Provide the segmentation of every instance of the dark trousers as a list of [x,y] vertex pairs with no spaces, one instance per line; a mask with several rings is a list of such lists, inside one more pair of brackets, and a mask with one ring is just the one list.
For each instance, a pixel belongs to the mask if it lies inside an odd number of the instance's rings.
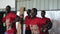
[[31,34],[31,30],[27,30],[26,29],[25,34]]
[[6,31],[5,27],[1,27],[0,25],[0,34],[4,34],[5,30]]

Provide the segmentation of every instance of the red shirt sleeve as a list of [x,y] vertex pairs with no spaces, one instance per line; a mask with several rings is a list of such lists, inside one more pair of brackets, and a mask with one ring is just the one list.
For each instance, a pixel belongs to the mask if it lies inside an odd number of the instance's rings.
[[48,17],[47,19],[46,17],[47,21],[51,21]]

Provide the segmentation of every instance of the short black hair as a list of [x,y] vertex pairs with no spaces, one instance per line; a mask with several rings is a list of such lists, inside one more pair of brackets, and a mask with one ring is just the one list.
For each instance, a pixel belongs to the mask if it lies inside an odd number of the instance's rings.
[[40,10],[45,13],[46,13],[45,10]]
[[32,8],[33,11],[37,13],[37,9],[36,8]]
[[26,10],[25,6],[24,8],[24,12]]
[[28,9],[27,12],[28,15],[31,11],[31,9]]
[[11,8],[11,6],[9,5],[5,6],[8,7],[10,10]]

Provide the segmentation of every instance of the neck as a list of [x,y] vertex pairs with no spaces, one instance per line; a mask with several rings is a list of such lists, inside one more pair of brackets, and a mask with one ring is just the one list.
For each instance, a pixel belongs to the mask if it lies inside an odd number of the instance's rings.
[[36,16],[30,18],[32,18],[32,19],[36,18]]
[[41,17],[44,18],[45,18],[45,16]]
[[6,12],[6,14],[10,13],[10,11],[8,12]]

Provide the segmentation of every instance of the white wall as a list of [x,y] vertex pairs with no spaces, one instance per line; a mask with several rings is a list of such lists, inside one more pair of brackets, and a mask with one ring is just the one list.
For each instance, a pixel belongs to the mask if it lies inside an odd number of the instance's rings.
[[10,5],[14,10],[15,6],[15,0],[0,0],[0,9],[4,9],[7,5]]
[[60,9],[60,0],[31,0],[25,1],[19,0],[21,1],[16,1],[18,2],[17,5],[17,9],[19,10],[21,6],[23,6],[27,8],[25,9],[37,8],[39,10],[47,10],[56,9]]

